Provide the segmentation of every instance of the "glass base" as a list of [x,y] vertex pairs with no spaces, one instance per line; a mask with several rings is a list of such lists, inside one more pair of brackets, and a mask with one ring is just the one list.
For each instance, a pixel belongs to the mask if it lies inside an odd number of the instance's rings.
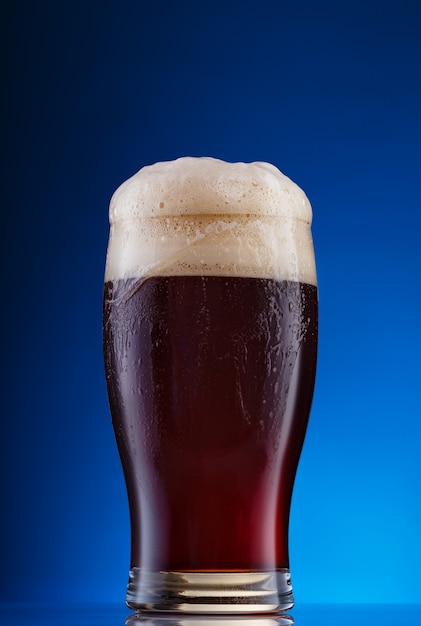
[[130,571],[126,600],[128,606],[136,611],[157,612],[171,612],[205,614],[273,613],[285,611],[293,607],[294,602],[289,569],[259,572],[250,571],[242,572],[149,572],[133,567]]

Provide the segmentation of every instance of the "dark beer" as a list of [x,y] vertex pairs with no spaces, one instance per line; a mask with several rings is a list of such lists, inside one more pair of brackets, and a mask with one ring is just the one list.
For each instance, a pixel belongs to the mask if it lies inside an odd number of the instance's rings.
[[131,520],[131,562],[126,601],[136,610],[193,613],[267,613],[289,609],[293,604],[288,551],[289,512],[294,479],[307,425],[314,386],[317,344],[317,285],[310,227],[312,212],[304,192],[272,165],[261,163],[226,163],[213,159],[184,158],[143,168],[116,191],[110,204],[110,234],[105,277],[103,331],[106,376],[112,419],[127,486]]
[[104,303],[104,342],[107,379],[113,422],[126,480],[130,504],[132,531],[132,567],[161,571],[233,571],[253,569],[259,571],[288,568],[288,520],[292,486],[309,416],[315,372],[317,340],[317,295],[315,286],[291,282],[252,278],[176,276],[106,283]]

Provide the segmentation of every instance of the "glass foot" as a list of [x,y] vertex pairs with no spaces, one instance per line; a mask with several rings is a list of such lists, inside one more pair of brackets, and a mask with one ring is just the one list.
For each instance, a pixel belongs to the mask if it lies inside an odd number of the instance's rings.
[[128,606],[137,611],[193,613],[200,614],[224,614],[269,613],[282,612],[292,608],[294,602],[289,569],[281,569],[273,571],[257,572],[149,572],[133,567],[130,571],[126,600]]
[[137,612],[128,616],[125,622],[125,626],[294,626],[294,620],[292,616],[287,613],[267,615],[240,614],[234,615],[220,615],[216,614],[212,615],[176,614],[156,614]]

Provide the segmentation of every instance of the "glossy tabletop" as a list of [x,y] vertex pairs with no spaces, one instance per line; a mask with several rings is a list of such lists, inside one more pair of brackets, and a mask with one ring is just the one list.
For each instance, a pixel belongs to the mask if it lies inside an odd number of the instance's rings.
[[94,605],[50,606],[15,604],[0,604],[0,625],[5,626],[132,626],[232,626],[284,626],[421,626],[421,605],[340,605],[298,605],[289,613],[283,616],[217,617],[187,617],[177,616],[173,617],[138,615],[131,612],[123,605],[108,604]]

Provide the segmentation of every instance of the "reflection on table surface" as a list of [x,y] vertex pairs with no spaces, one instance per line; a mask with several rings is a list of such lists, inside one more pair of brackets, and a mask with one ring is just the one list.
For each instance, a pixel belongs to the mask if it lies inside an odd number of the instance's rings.
[[0,626],[421,626],[421,604],[416,605],[296,605],[290,613],[279,616],[240,616],[236,617],[178,616],[151,615],[130,613],[124,604],[78,605],[48,606],[21,604],[0,603]]
[[193,616],[185,617],[148,617],[140,615],[130,615],[126,620],[126,626],[293,626],[294,622],[292,615],[285,615],[274,617],[259,617],[255,616],[243,617],[234,617],[228,616],[208,617],[203,615],[194,617]]
[[288,614],[274,617],[264,616],[218,616],[210,617],[206,616],[170,617],[148,617],[144,615],[135,615],[129,616],[126,620],[126,626],[294,626],[294,620],[292,616]]

